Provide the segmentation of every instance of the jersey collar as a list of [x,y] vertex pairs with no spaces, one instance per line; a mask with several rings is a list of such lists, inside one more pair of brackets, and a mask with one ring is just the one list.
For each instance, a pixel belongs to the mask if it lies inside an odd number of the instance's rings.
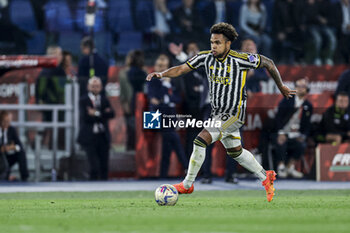
[[224,63],[227,58],[229,53],[230,53],[231,50],[229,50],[223,58],[219,59],[220,58],[214,58],[219,62]]

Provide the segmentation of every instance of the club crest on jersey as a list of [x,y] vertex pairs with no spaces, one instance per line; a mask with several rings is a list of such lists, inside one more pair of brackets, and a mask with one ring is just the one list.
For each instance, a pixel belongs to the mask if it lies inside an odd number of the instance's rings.
[[254,55],[250,55],[248,56],[249,62],[253,63],[256,62],[256,57]]

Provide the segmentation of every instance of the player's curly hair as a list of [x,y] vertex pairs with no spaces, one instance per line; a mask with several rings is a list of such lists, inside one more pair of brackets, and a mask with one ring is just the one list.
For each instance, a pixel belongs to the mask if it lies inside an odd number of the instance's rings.
[[230,24],[222,22],[220,23],[215,24],[211,27],[210,32],[212,34],[223,34],[226,38],[232,42],[236,40],[238,36],[238,33],[237,33],[235,28]]

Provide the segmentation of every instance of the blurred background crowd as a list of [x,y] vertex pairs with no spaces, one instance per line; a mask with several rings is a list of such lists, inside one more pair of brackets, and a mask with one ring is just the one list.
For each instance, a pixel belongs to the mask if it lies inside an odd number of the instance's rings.
[[[315,148],[320,143],[339,145],[350,140],[349,96],[350,92],[350,71],[346,70],[350,61],[350,0],[344,0],[126,0],[96,0],[92,5],[86,0],[0,0],[0,54],[7,55],[25,54],[34,55],[48,55],[57,58],[58,64],[56,68],[37,69],[30,72],[34,81],[28,81],[28,74],[18,73],[4,74],[0,83],[11,83],[11,78],[20,76],[34,92],[25,93],[28,104],[49,105],[64,104],[75,100],[67,99],[65,85],[72,83],[79,85],[78,112],[80,121],[79,129],[72,141],[81,147],[59,158],[58,173],[59,179],[79,179],[102,180],[120,176],[168,178],[182,176],[187,168],[193,140],[201,129],[173,129],[150,132],[142,129],[142,111],[159,111],[165,114],[183,113],[197,119],[206,120],[210,115],[210,106],[208,96],[208,82],[204,72],[200,70],[194,71],[181,78],[156,80],[145,83],[147,72],[154,71],[161,72],[174,65],[182,63],[202,50],[209,50],[209,28],[217,22],[230,22],[240,35],[232,48],[239,51],[262,54],[273,59],[289,78],[289,84],[298,91],[296,97],[290,100],[281,99],[264,69],[248,71],[246,89],[247,94],[253,101],[272,100],[266,106],[259,102],[251,112],[263,110],[265,114],[254,129],[259,128],[259,134],[247,134],[243,140],[267,168],[275,168],[281,178],[315,178]],[[1,148],[0,179],[12,181],[11,169],[17,162],[21,180],[30,179],[29,173],[34,170],[34,155],[25,156],[34,143],[29,134],[17,135],[16,130],[10,128],[11,118],[19,119],[17,113],[4,111],[0,114],[1,128]],[[246,175],[216,144],[207,148],[207,157],[202,169],[202,183],[211,183],[213,175],[224,176],[227,182],[237,183],[238,172]],[[67,120],[63,111],[58,114],[57,120],[50,111],[41,111],[36,121],[57,123]],[[42,132],[44,149],[52,151],[52,130],[47,129]],[[2,90],[2,104],[18,103],[18,100],[9,100]],[[58,131],[58,151],[67,135]],[[242,132],[251,130],[252,119],[247,119],[248,125]],[[333,77],[321,75],[328,70]],[[84,154],[83,158],[76,156],[80,151]],[[302,67],[306,68],[301,72],[296,72]],[[81,171],[84,175],[77,175],[77,171]],[[18,98],[22,94],[14,93]],[[218,154],[222,157],[218,162]]]
[[[348,0],[221,0],[96,0],[95,21],[92,29],[98,51],[112,64],[125,56],[130,49],[142,49],[149,54],[146,60],[155,57],[160,50],[165,52],[169,42],[182,43],[186,44],[191,41],[196,41],[201,49],[207,49],[207,43],[209,36],[209,28],[215,23],[225,21],[236,27],[241,39],[249,37],[254,40],[262,54],[276,59],[277,63],[298,64],[324,64],[345,63],[349,55],[349,37],[350,33],[349,6]],[[1,0],[0,5],[0,29],[7,32],[0,35],[0,51],[4,54],[44,54],[46,49],[50,45],[59,45],[70,52],[75,60],[79,57],[79,41],[82,36],[92,32],[86,24],[87,0]],[[239,48],[239,43],[235,43],[235,49]]]

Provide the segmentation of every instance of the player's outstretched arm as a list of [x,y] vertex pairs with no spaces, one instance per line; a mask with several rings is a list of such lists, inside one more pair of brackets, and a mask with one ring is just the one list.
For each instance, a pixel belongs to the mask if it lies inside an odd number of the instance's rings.
[[289,89],[286,85],[284,85],[279,72],[277,68],[272,60],[262,55],[260,55],[261,59],[261,63],[260,67],[265,67],[268,71],[274,80],[277,86],[284,97],[289,98],[290,98],[297,93],[295,92],[297,91]]
[[160,78],[165,77],[172,78],[177,77],[181,75],[185,74],[191,71],[192,70],[185,62],[184,64],[177,66],[172,67],[162,72],[154,72],[147,75],[146,80],[149,81],[153,78]]

